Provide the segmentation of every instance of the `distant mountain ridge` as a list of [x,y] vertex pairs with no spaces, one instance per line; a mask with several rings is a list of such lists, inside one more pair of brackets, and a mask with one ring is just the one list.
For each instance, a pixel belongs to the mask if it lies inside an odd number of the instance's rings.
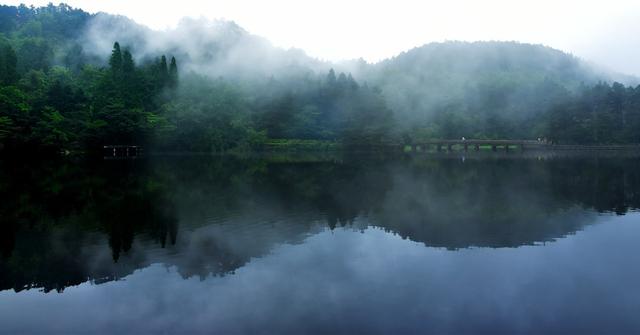
[[[178,81],[176,61],[180,68],[183,106],[175,105],[178,100],[155,91],[128,103],[131,122],[160,119],[173,124],[162,130],[175,129],[176,116],[166,110],[197,110],[187,118],[203,118],[201,133],[209,132],[213,124],[220,126],[216,131],[229,130],[231,122],[259,138],[287,139],[292,138],[335,140],[348,133],[346,124],[350,124],[351,138],[363,141],[409,141],[413,138],[557,138],[574,143],[640,143],[635,137],[640,89],[610,82],[619,81],[627,85],[638,85],[638,78],[609,72],[567,53],[542,45],[500,41],[428,43],[372,65],[360,59],[333,63],[320,61],[300,50],[275,47],[266,39],[250,33],[232,21],[184,18],[174,29],[155,31],[122,16],[103,13],[91,14],[64,4],[57,6],[51,4],[45,7],[0,6],[0,70],[8,73],[2,81],[32,95],[37,117],[56,119],[44,110],[42,90],[48,91],[49,107],[60,102],[59,111],[66,113],[74,108],[62,104],[57,84],[74,86],[92,98],[101,94],[103,103],[122,98],[92,84],[103,82],[125,86],[133,82],[108,77],[119,72],[106,60],[118,54],[127,55],[130,72],[139,77],[137,92],[163,87],[152,79],[165,78],[167,64],[172,60]],[[128,109],[114,103],[100,107],[105,117]],[[5,98],[7,105],[20,106],[21,95],[9,90]],[[4,121],[7,135],[14,132],[13,124],[24,114],[12,115]],[[78,94],[78,107],[88,119],[94,116]],[[233,134],[202,136],[203,144],[213,138],[235,138]],[[153,110],[151,119],[137,114],[141,106]],[[213,93],[219,93],[222,101],[203,103]],[[568,127],[574,128],[573,135],[565,139],[562,131]],[[144,127],[160,127],[161,122],[154,121]],[[7,116],[16,110],[6,107]],[[229,120],[217,119],[225,113]],[[132,90],[122,89],[123,97]],[[373,127],[372,116],[379,116]]]
[[[513,42],[497,42],[454,42],[432,43],[404,52],[397,56],[364,68],[362,73],[366,80],[380,87],[391,106],[400,117],[411,122],[431,117],[444,109],[466,102],[473,105],[481,105],[487,97],[494,97],[492,104],[486,107],[500,110],[507,109],[518,109],[516,117],[530,117],[535,110],[524,110],[514,105],[521,105],[524,100],[531,99],[534,93],[543,90],[543,86],[558,85],[572,91],[583,85],[591,85],[601,81],[611,81],[612,77],[591,67],[578,58],[558,50],[543,46]],[[516,111],[505,111],[505,113],[516,113]]]
[[[540,100],[536,95],[552,90],[550,86],[558,86],[574,92],[584,85],[594,85],[601,81],[608,82],[619,81],[629,85],[637,85],[640,81],[635,77],[605,71],[573,55],[542,45],[502,41],[464,42],[458,41],[431,43],[403,52],[396,56],[373,64],[358,60],[331,63],[318,60],[297,49],[286,50],[274,46],[264,38],[251,34],[232,21],[209,21],[202,19],[183,19],[175,29],[164,31],[153,31],[126,18],[100,13],[88,22],[83,44],[97,44],[91,48],[101,55],[107,54],[113,40],[119,40],[124,45],[130,45],[134,53],[143,58],[163,52],[175,55],[189,71],[214,77],[222,76],[229,79],[265,83],[269,77],[292,82],[312,76],[322,75],[333,67],[339,72],[352,73],[356,80],[379,88],[401,124],[412,124],[431,121],[445,110],[453,108],[460,109],[459,105],[473,105],[493,109],[499,114],[518,121],[531,118],[554,102],[554,98]],[[489,106],[483,102],[487,96],[497,97]],[[548,92],[548,96],[560,94],[556,92]]]
[[83,53],[104,58],[116,40],[130,48],[136,57],[142,58],[162,52],[173,52],[180,56],[184,63],[193,63],[195,70],[233,76],[215,63],[246,72],[254,72],[269,76],[276,75],[285,69],[301,72],[307,71],[324,72],[331,67],[350,72],[376,85],[387,86],[385,78],[392,72],[412,79],[418,84],[427,81],[442,81],[446,87],[449,79],[462,79],[473,74],[479,81],[484,76],[492,74],[516,73],[520,76],[549,77],[571,86],[581,82],[590,83],[600,81],[619,81],[633,86],[639,82],[638,78],[597,69],[578,58],[561,51],[544,46],[512,42],[461,42],[457,41],[425,44],[374,64],[354,60],[332,63],[317,60],[298,49],[287,50],[273,46],[264,38],[251,34],[234,22],[221,20],[213,21],[184,18],[176,28],[164,31],[155,31],[126,17],[104,13],[91,14],[63,4],[59,6],[51,5],[36,9],[37,15],[49,15],[51,19],[49,25],[31,26],[25,5],[17,6],[0,6],[0,32],[9,35],[16,31],[39,30],[65,48],[73,42],[83,45]]

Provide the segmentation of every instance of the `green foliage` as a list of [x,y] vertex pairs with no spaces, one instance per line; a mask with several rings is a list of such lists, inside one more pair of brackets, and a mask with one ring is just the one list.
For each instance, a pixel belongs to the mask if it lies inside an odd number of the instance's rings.
[[257,139],[249,117],[249,112],[246,100],[238,88],[222,80],[212,80],[195,75],[189,75],[182,79],[173,98],[163,106],[163,113],[172,126],[172,131],[159,138],[164,147],[182,150],[203,151],[210,152],[214,151],[221,152],[226,151],[242,143],[253,143]]
[[[111,55],[108,68],[99,68],[84,65],[78,73],[65,67],[57,66],[50,67],[34,61],[28,61],[21,63],[26,66],[20,79],[4,75],[0,93],[1,142],[11,148],[32,145],[51,148],[77,148],[96,147],[108,143],[125,144],[130,143],[143,144],[157,134],[166,134],[175,128],[161,113],[160,101],[155,98],[162,94],[167,84],[158,85],[153,81],[158,77],[153,66],[138,68],[128,49],[121,50],[120,45],[116,41]],[[1,61],[3,74],[12,68],[6,65],[7,57],[2,56]],[[22,40],[23,46],[37,43],[31,40]],[[3,44],[1,48],[5,56],[10,47]],[[174,59],[173,67],[177,77],[177,64]]]
[[113,48],[111,56],[109,59],[109,65],[112,72],[114,72],[114,75],[122,71],[122,68],[123,58],[119,43],[115,41]]
[[[256,150],[274,146],[275,141],[332,144],[341,147],[362,147],[406,143],[428,138],[547,139],[559,143],[640,143],[640,88],[625,87],[620,84],[594,84],[595,73],[584,70],[580,60],[546,47],[513,43],[447,43],[427,45],[375,65],[364,65],[357,71],[359,82],[349,73],[332,70],[318,74],[302,66],[273,72],[271,77],[260,78],[242,73],[215,78],[180,72],[178,60],[172,54],[136,60],[132,52],[139,46],[114,44],[111,54],[97,60],[84,54],[80,36],[91,15],[64,5],[35,8],[22,5],[17,7],[0,6],[0,146],[9,149],[29,146],[56,149],[89,149],[108,144],[132,144],[149,146],[153,149],[222,152],[233,150]],[[183,50],[172,50],[179,57],[188,57]],[[211,49],[222,53],[221,45]]]
[[27,96],[19,89],[14,86],[8,86],[4,87],[0,87],[0,116],[4,119],[3,123],[5,126],[4,130],[10,133],[4,136],[4,141],[17,142],[27,142],[31,139],[30,132],[34,120],[31,114],[31,107],[27,100]]
[[11,84],[16,81],[17,77],[16,67],[17,65],[17,57],[15,52],[11,46],[7,43],[1,40],[0,41],[0,84],[5,85]]
[[35,37],[30,37],[18,41],[17,56],[17,68],[19,73],[22,74],[30,70],[41,70],[46,72],[51,66],[53,55],[53,51],[46,39]]
[[51,107],[47,106],[42,112],[42,114],[35,127],[33,135],[45,146],[64,147],[69,143],[73,135],[69,132],[70,128],[65,124],[66,122],[65,117],[58,111]]
[[618,82],[611,85],[601,83],[591,88],[585,87],[562,103],[555,106],[547,111],[543,118],[548,124],[544,135],[554,142],[568,144],[601,144],[640,143],[640,86],[635,88],[625,87]]
[[10,117],[5,116],[1,116],[0,119],[0,141],[9,136],[14,132],[13,126],[13,122]]
[[295,91],[288,89],[281,91],[278,82],[274,81],[270,85],[271,90],[257,99],[254,116],[255,124],[260,128],[265,129],[270,138],[287,139],[317,139],[339,141],[349,144],[377,144],[391,140],[394,121],[391,110],[386,107],[385,101],[379,91],[358,85],[351,75],[339,74],[337,78],[332,68],[324,79],[312,79],[299,83]]

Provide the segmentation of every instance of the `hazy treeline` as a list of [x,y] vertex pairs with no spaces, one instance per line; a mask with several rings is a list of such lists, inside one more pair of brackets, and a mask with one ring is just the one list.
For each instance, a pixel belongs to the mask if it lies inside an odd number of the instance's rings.
[[4,36],[1,41],[2,87],[0,91],[0,138],[5,146],[11,148],[30,146],[57,148],[75,148],[98,147],[104,144],[151,144],[156,147],[170,150],[221,151],[239,147],[256,149],[269,138],[319,139],[358,144],[377,143],[387,140],[392,124],[391,112],[378,91],[359,84],[350,76],[332,70],[322,75],[306,74],[293,82],[289,77],[236,81],[189,72],[178,79],[178,60],[158,54],[137,62],[131,53],[141,46],[115,43],[107,63],[97,61],[76,43],[84,41],[85,35],[79,36],[81,31],[93,31],[87,26],[94,17],[64,5],[50,6],[44,8],[2,7]]
[[[637,79],[631,77],[599,70],[570,55],[544,46],[502,42],[448,42],[430,44],[408,51],[388,60],[369,66],[356,66],[358,75],[381,88],[389,105],[393,109],[400,128],[413,137],[424,138],[522,138],[527,139],[546,138],[560,142],[569,142],[569,138],[564,137],[556,131],[558,117],[569,117],[568,105],[577,103],[597,105],[600,110],[594,113],[602,113],[605,108],[620,108],[605,94],[601,94],[607,85],[603,83],[620,80],[630,84],[638,84]],[[580,143],[640,142],[629,137],[618,136],[618,129],[612,129],[608,138],[601,136],[596,139],[576,138],[570,140]],[[627,116],[640,115],[640,109],[632,107],[630,92],[626,94]],[[564,124],[563,127],[586,127],[592,130],[605,125],[591,124]],[[599,90],[598,97],[591,95]]]
[[640,85],[635,88],[626,87],[619,83],[610,84],[600,83],[592,87],[584,87],[578,93],[571,95],[565,100],[549,109],[543,117],[547,125],[546,132],[550,138],[561,143],[581,144],[586,143],[590,144],[607,143],[640,143]]
[[36,148],[83,150],[106,144],[141,144],[161,150],[224,151],[235,149],[258,149],[272,139],[298,139],[330,141],[347,145],[395,144],[424,138],[544,138],[561,143],[640,143],[639,88],[600,82],[617,78],[632,83],[634,78],[612,75],[595,70],[572,56],[541,46],[500,42],[467,43],[455,42],[429,44],[374,65],[359,61],[331,64],[317,61],[296,50],[283,51],[230,22],[209,22],[187,19],[172,30],[156,33],[123,17],[100,13],[92,14],[64,5],[36,8],[23,6],[0,6],[0,146],[7,150],[29,147]]

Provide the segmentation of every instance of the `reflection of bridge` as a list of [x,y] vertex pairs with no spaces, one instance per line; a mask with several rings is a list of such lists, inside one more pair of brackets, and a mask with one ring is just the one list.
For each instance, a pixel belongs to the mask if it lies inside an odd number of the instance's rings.
[[449,151],[453,151],[453,147],[456,146],[463,149],[464,151],[468,151],[470,147],[479,152],[481,146],[487,146],[491,147],[492,151],[497,151],[498,147],[508,151],[511,149],[519,149],[523,150],[528,149],[543,149],[551,147],[548,143],[539,141],[531,140],[480,140],[467,139],[463,140],[431,140],[419,142],[411,144],[411,151],[415,152],[420,151],[428,151],[433,145],[437,151],[442,151],[444,146]]

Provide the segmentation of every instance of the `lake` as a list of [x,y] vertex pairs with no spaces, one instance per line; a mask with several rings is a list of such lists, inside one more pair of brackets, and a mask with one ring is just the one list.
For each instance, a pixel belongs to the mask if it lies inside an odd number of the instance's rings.
[[59,160],[34,162],[0,161],[0,333],[389,333],[640,333],[640,157],[535,154],[445,153],[386,157],[351,155],[278,155],[242,158],[227,156],[162,156],[128,160]]

